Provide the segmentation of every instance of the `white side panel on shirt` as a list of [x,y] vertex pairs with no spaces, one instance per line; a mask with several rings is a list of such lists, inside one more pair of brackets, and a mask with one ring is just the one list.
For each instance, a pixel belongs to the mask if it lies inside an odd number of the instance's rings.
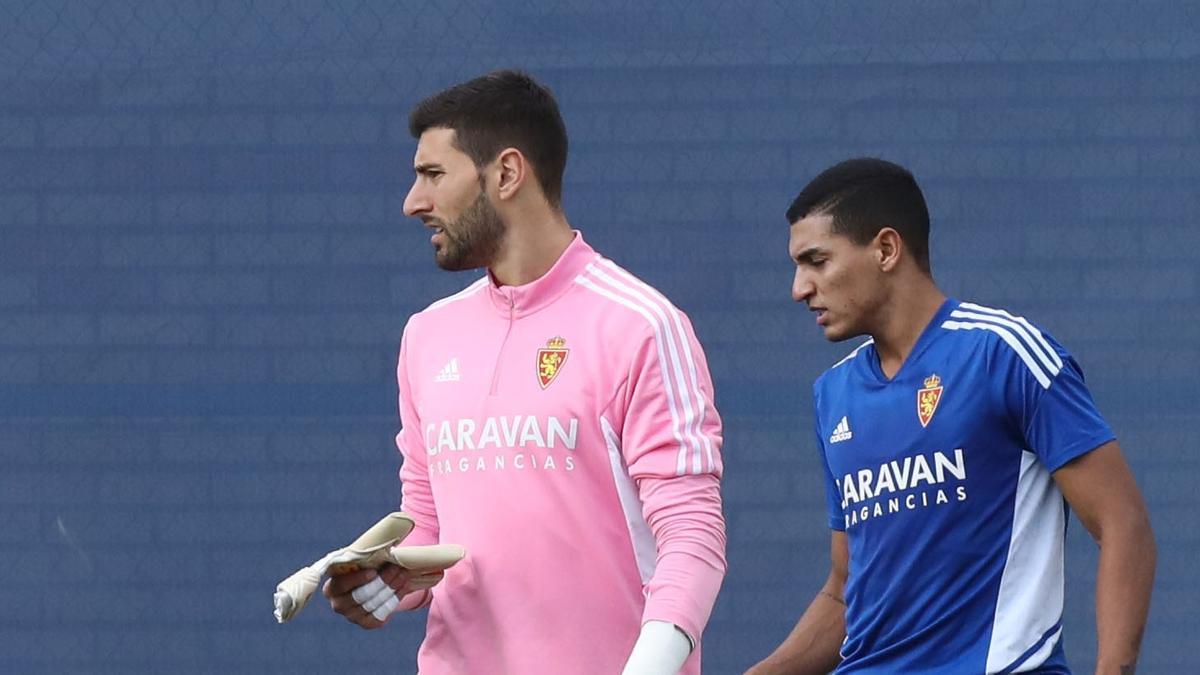
[[986,666],[986,673],[998,673],[1014,665],[1019,666],[1011,672],[1028,672],[1043,663],[1061,636],[1061,628],[1048,638],[1043,646],[1019,663],[1014,663],[1061,620],[1063,607],[1065,510],[1062,496],[1045,467],[1032,452],[1023,450],[1016,493],[1011,539],[998,594]]
[[600,423],[608,451],[613,478],[633,545],[635,558],[643,585],[649,582],[656,568],[657,552],[656,542],[642,513],[642,505],[632,480],[626,470],[622,456],[619,441],[613,428],[606,418],[600,417]]

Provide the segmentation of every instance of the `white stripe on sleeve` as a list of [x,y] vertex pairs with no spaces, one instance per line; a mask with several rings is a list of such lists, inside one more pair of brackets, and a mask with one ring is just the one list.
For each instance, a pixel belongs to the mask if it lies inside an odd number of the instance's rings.
[[959,305],[960,308],[1002,316],[1021,324],[1039,343],[1046,353],[1050,355],[1057,367],[1061,369],[1064,364],[1057,353],[1049,344],[1041,332],[1024,318],[1019,316],[1015,316],[1004,310],[987,307],[973,303],[964,302]]
[[[703,446],[708,463],[708,471],[716,471],[716,459],[711,439],[703,433],[702,424],[711,405],[700,386],[695,356],[692,351],[690,336],[683,324],[682,312],[673,306],[665,296],[652,286],[639,279],[610,260],[602,259],[600,263],[627,281],[631,287],[640,289],[656,302],[672,319],[675,329],[675,335],[682,347],[684,359],[691,381],[682,383],[685,388],[689,388],[697,409],[697,415],[691,419],[691,433],[698,437]],[[695,466],[696,473],[701,472],[701,467]]]
[[[691,473],[699,474],[702,470],[702,453],[703,443],[700,439],[698,416],[693,406],[694,392],[689,390],[681,358],[681,350],[677,342],[678,338],[663,308],[638,289],[617,279],[592,263],[587,270],[594,278],[623,293],[631,300],[654,313],[662,330],[656,333],[661,339],[664,335],[670,361],[663,364],[664,376],[667,377],[667,365],[671,366],[670,371],[681,408],[683,423],[681,431],[684,442],[690,446],[693,452]],[[700,405],[700,401],[696,401],[695,405]],[[690,348],[686,355],[690,356]]]
[[947,320],[942,323],[942,327],[951,330],[967,330],[980,329],[990,331],[998,335],[1014,350],[1044,388],[1048,390],[1051,385],[1051,380],[1042,369],[1035,358],[1030,355],[1019,338],[1015,337],[1008,329],[994,323],[976,322],[963,322]]
[[1035,355],[1051,375],[1057,375],[1061,367],[1061,360],[1055,362],[1050,355],[1057,357],[1052,350],[1047,351],[1042,348],[1043,343],[1036,340],[1025,328],[1022,324],[991,314],[955,310],[950,313],[953,318],[968,319],[993,323],[1006,327],[1023,340],[1028,347],[1030,352]]
[[602,287],[594,280],[582,274],[576,277],[576,282],[598,294],[633,310],[643,316],[653,327],[656,337],[656,343],[665,390],[667,394],[669,411],[672,418],[672,432],[679,445],[677,464],[677,474],[682,475],[687,472],[688,444],[684,441],[679,418],[680,412],[676,403],[673,382],[668,372],[666,355],[664,350],[660,324],[646,309],[606,288]]

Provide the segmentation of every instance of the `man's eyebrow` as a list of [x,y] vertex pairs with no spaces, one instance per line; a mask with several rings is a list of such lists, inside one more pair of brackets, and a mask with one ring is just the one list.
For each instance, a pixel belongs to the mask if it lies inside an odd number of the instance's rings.
[[797,262],[810,262],[818,255],[825,253],[824,249],[818,246],[814,246],[805,249],[794,256],[793,259]]
[[442,171],[443,167],[439,164],[430,162],[416,164],[414,167],[414,172],[418,174],[427,173],[434,170]]

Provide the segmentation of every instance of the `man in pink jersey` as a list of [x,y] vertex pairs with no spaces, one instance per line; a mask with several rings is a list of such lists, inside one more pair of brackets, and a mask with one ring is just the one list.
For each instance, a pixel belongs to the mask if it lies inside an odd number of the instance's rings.
[[334,609],[364,628],[379,628],[393,611],[429,606],[427,633],[416,660],[423,675],[459,673],[700,673],[700,638],[725,573],[725,536],[719,488],[721,428],[704,354],[687,317],[656,290],[594,251],[569,225],[561,209],[561,186],[567,151],[565,127],[550,91],[523,73],[498,71],[448,89],[418,104],[410,115],[410,131],[417,140],[414,181],[403,210],[429,227],[437,264],[448,271],[486,267],[483,278],[411,317],[403,333],[398,364],[402,506],[418,523],[404,544],[460,543],[469,554],[441,577],[391,566],[333,577],[324,590]]

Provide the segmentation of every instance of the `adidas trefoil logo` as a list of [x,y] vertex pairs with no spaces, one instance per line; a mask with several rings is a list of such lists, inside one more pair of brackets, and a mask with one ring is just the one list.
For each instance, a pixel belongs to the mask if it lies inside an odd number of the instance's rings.
[[453,357],[440,371],[435,378],[435,382],[460,381],[460,376],[457,357]]
[[829,439],[830,444],[836,443],[852,439],[853,435],[849,425],[847,416],[843,416],[835,428]]

